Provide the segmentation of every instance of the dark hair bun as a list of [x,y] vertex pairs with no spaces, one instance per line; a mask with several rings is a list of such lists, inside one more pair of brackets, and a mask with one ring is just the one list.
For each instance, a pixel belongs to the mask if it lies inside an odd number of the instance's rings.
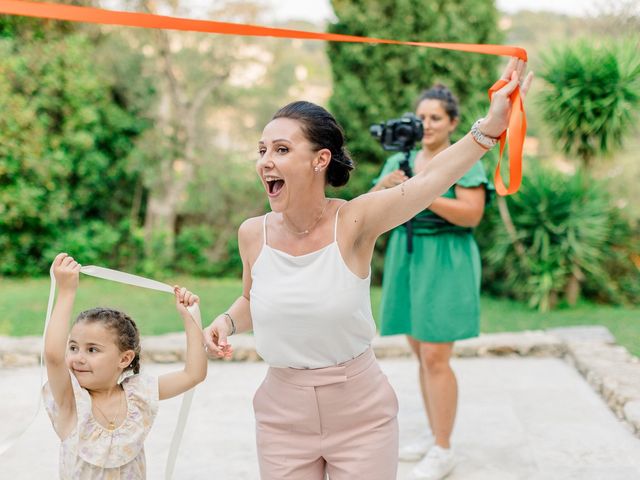
[[345,141],[343,129],[329,112],[322,107],[313,103],[304,101],[297,101],[286,105],[275,113],[272,119],[283,118],[289,118],[300,122],[302,132],[316,151],[322,149],[329,149],[331,153],[331,160],[327,169],[326,180],[328,184],[334,187],[346,185],[350,177],[350,173],[354,168],[354,163],[344,145]]
[[329,165],[327,173],[327,183],[334,187],[339,187],[347,184],[350,177],[350,173],[355,167],[354,163],[349,153],[346,149],[342,148],[340,152],[335,156],[333,156]]

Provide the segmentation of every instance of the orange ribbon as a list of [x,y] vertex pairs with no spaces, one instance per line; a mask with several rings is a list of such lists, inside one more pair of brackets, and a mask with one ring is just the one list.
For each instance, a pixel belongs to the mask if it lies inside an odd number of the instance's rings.
[[[175,30],[232,35],[260,36],[341,42],[404,45],[454,50],[476,53],[515,57],[527,61],[527,52],[522,48],[514,46],[402,41],[369,37],[276,28],[205,20],[196,20],[150,14],[106,10],[97,8],[47,3],[39,3],[16,0],[0,0],[0,13],[58,20],[146,28]],[[510,186],[506,189],[500,175],[500,160],[496,169],[495,182],[498,193],[502,195],[514,193],[518,189],[521,179],[522,148],[526,132],[526,120],[519,88],[511,95],[512,107],[508,130],[510,173]],[[500,156],[501,161],[507,137],[504,132],[501,137]],[[501,83],[499,80],[489,91],[491,96]]]
[[[511,93],[510,97],[512,108],[509,119],[508,129],[501,134],[499,156],[494,176],[494,181],[496,192],[500,195],[509,195],[517,192],[521,184],[522,176],[522,156],[527,124],[522,97],[519,86],[516,86],[515,90]],[[509,187],[505,187],[500,171],[502,158],[507,141],[507,136],[509,145]],[[500,79],[489,90],[489,98],[491,99],[494,93],[508,83],[507,81]]]

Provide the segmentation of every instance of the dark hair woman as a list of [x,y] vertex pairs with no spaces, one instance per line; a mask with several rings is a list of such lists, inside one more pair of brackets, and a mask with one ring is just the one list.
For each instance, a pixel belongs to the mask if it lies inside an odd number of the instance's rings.
[[513,60],[502,75],[509,83],[494,95],[487,117],[481,122],[475,139],[471,134],[435,157],[421,173],[396,187],[363,195],[347,202],[325,197],[325,185],[345,185],[353,165],[345,150],[343,132],[329,112],[309,102],[296,102],[281,109],[265,127],[258,148],[256,169],[266,191],[272,211],[266,215],[246,220],[239,229],[239,246],[243,264],[243,294],[205,330],[208,349],[213,355],[230,356],[229,334],[253,329],[258,352],[271,367],[254,400],[260,473],[262,480],[289,479],[321,480],[327,472],[332,480],[363,478],[370,480],[396,479],[398,438],[396,397],[385,376],[381,372],[370,347],[375,330],[370,304],[370,265],[376,238],[422,211],[477,162],[487,149],[477,141],[500,135],[505,130],[510,107],[508,98],[526,69],[524,62]]
[[[430,430],[399,449],[399,459],[406,461],[423,460],[413,469],[414,478],[441,479],[452,470],[455,462],[450,442],[457,406],[457,381],[449,362],[455,340],[478,336],[480,315],[480,255],[471,230],[481,221],[487,195],[493,188],[487,178],[482,163],[478,161],[444,193],[413,218],[410,231],[401,225],[393,231],[389,240],[385,257],[381,311],[381,335],[404,334],[418,359],[420,385]],[[420,148],[411,152],[409,163],[413,172],[418,175],[443,151],[451,145],[450,137],[459,123],[459,103],[448,87],[438,84],[421,93],[416,103],[416,114],[423,122],[424,133]],[[408,179],[398,165],[403,158],[403,153],[390,156],[376,181],[372,191],[395,187]],[[411,236],[412,251],[408,250],[408,236]]]

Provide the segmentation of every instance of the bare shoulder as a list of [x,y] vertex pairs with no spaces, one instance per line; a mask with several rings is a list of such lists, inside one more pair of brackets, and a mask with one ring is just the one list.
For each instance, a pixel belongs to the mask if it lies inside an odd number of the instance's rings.
[[366,210],[366,198],[371,194],[364,194],[347,201],[343,202],[338,206],[339,210],[339,221],[340,229],[343,235],[354,240],[354,243],[362,234]]
[[364,218],[360,203],[360,196],[350,201],[343,202],[339,205],[337,241],[344,261],[350,270],[355,274],[361,278],[366,278],[369,272],[370,265],[375,239],[370,242],[364,233]]
[[265,215],[256,217],[252,217],[244,221],[240,226],[238,232],[238,240],[240,253],[244,261],[248,261],[251,265],[257,256],[263,243],[263,228]]
[[351,251],[359,250],[363,247],[365,238],[365,210],[362,200],[362,195],[351,200],[341,202],[338,206],[338,239],[344,255],[349,255]]
[[248,218],[240,225],[238,233],[241,240],[250,238],[258,234],[262,235],[262,231],[264,222],[265,215],[260,216]]

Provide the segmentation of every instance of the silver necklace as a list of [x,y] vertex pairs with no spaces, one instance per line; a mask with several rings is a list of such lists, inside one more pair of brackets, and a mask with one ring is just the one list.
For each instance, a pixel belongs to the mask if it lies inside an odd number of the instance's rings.
[[288,227],[287,224],[286,218],[283,213],[283,223],[286,229],[291,233],[301,236],[309,234],[318,223],[324,214],[329,203],[329,199],[325,199],[325,204],[321,213],[312,224],[312,225],[303,231],[296,231]]

